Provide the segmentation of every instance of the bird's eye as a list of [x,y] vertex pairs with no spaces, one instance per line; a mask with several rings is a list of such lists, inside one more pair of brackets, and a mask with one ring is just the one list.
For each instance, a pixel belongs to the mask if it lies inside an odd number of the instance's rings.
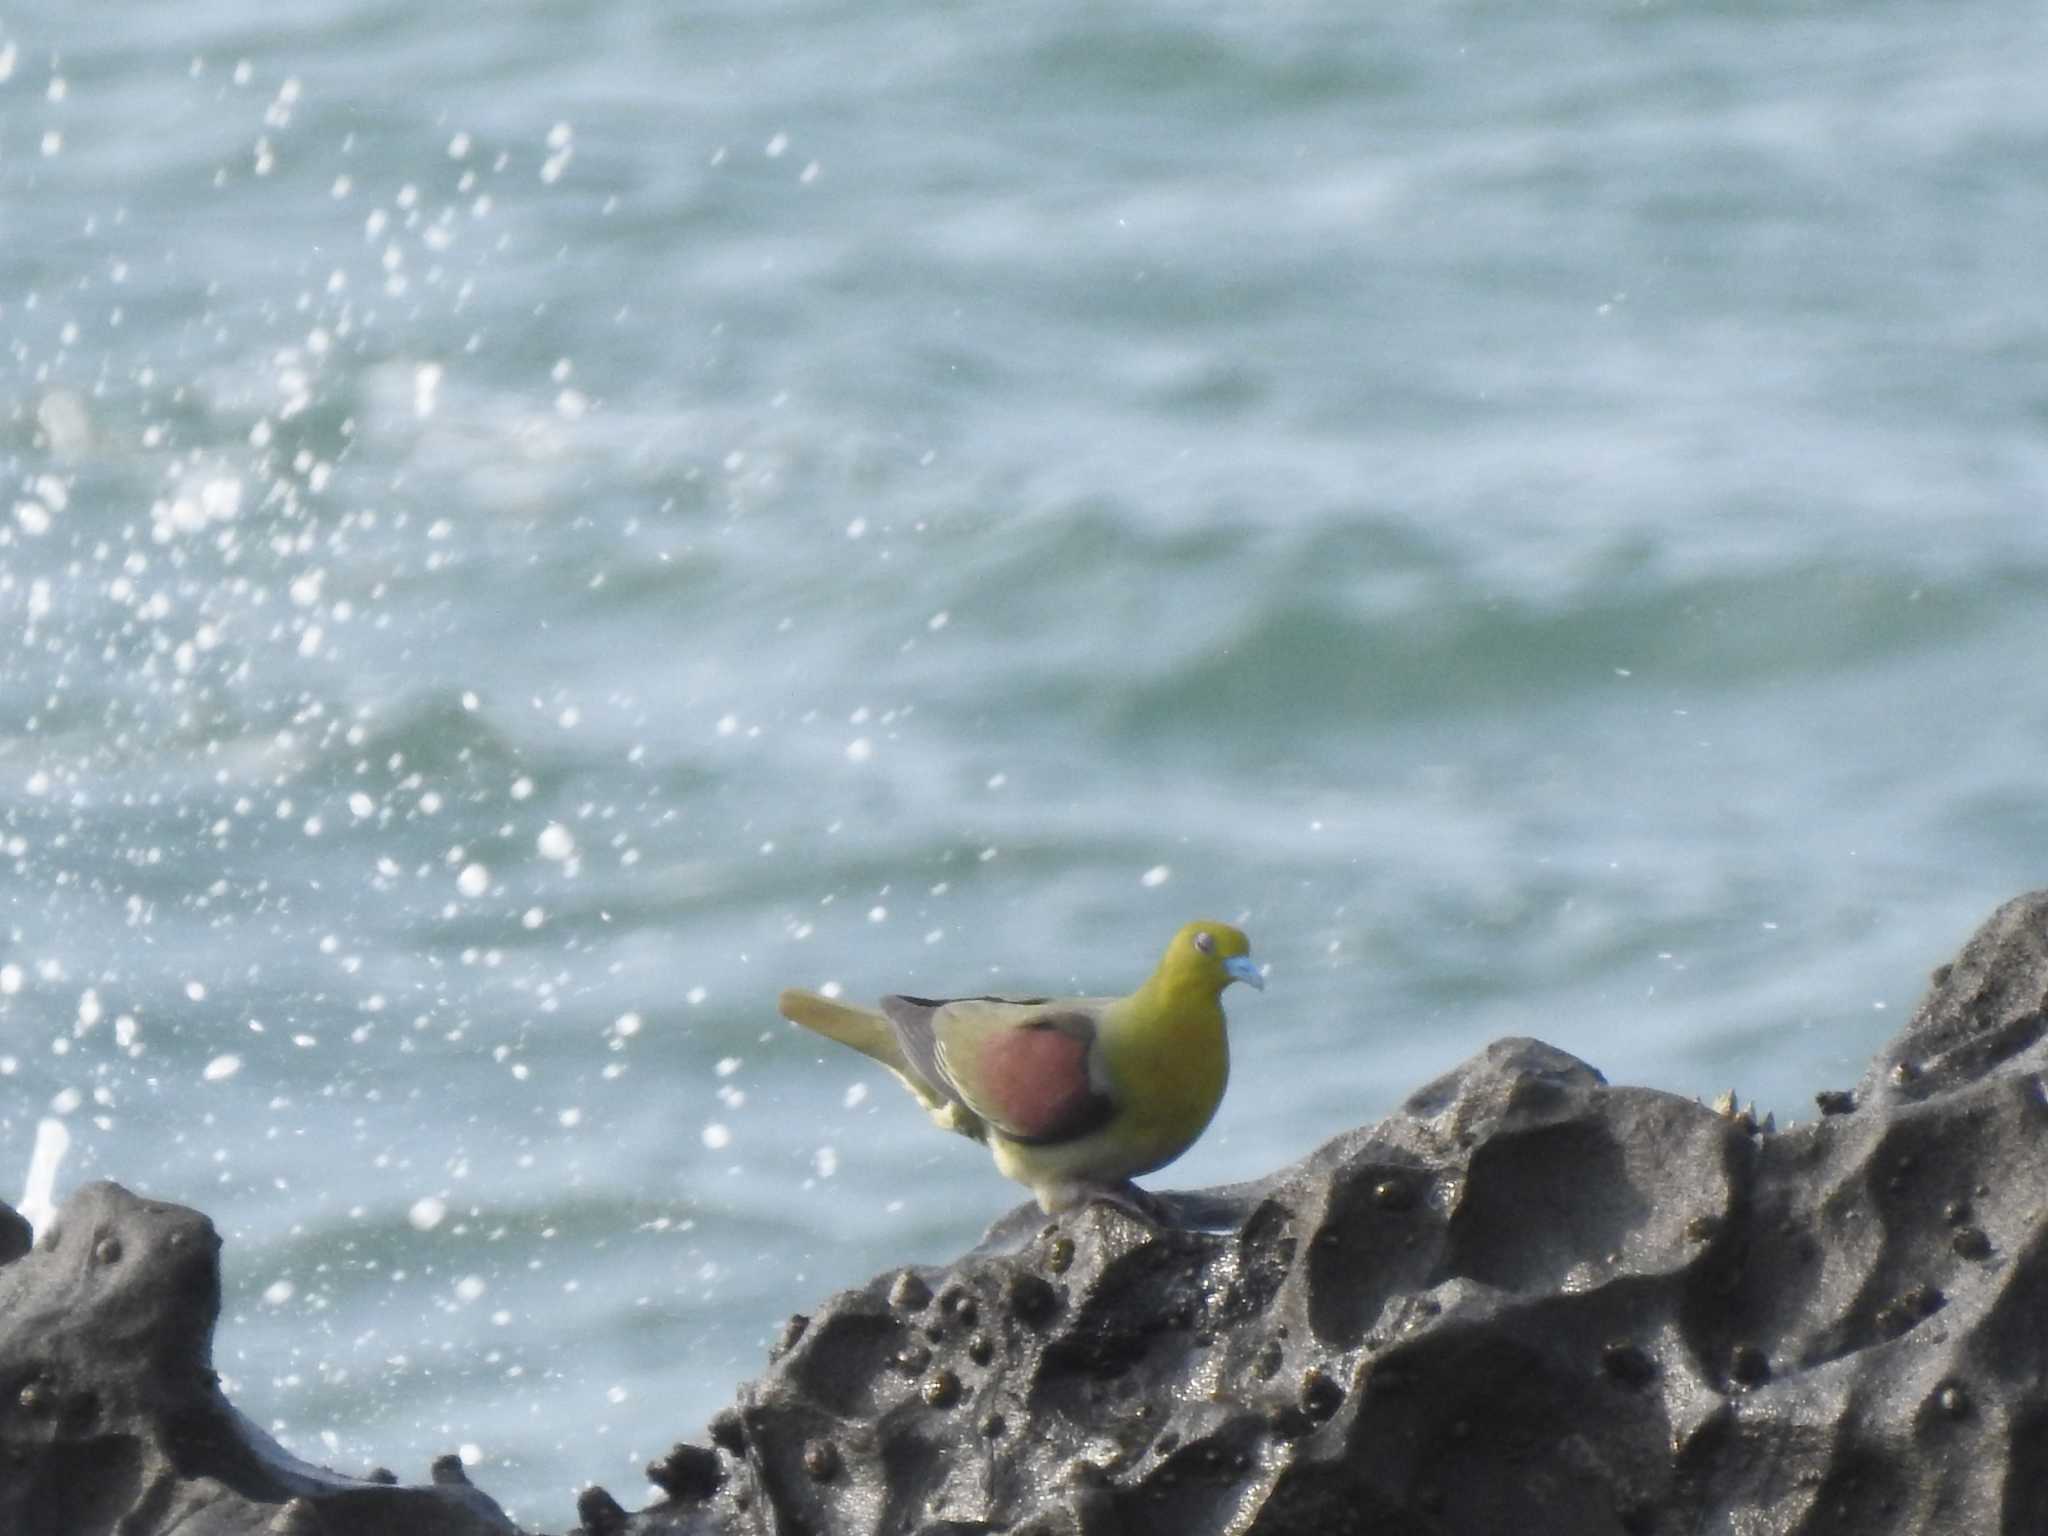
[[1193,937],[1193,943],[1198,950],[1205,954],[1213,954],[1215,950],[1215,941],[1213,935],[1205,930],[1198,930]]

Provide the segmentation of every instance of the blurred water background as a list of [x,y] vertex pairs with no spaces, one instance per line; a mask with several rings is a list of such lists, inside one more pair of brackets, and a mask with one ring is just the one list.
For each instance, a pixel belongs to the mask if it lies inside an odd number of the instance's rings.
[[0,15],[0,853],[0,1157],[22,1170],[41,1119],[71,1131],[60,1187],[101,1176],[208,1210],[228,1239],[219,1360],[237,1404],[302,1454],[351,1472],[464,1447],[476,1479],[528,1521],[562,1529],[587,1478],[641,1501],[639,1467],[726,1402],[784,1316],[893,1262],[951,1257],[1017,1196],[970,1146],[932,1133],[883,1075],[779,1022],[776,988],[1122,991],[1187,916],[1242,920],[1272,972],[1264,997],[1234,991],[1235,1080],[1212,1133],[1163,1183],[1248,1178],[1300,1156],[1504,1033],[1538,1034],[1622,1079],[1707,1098],[1731,1084],[1785,1120],[1852,1079],[1978,918],[2048,873],[2048,177],[2048,12],[2033,3],[1202,5],[513,4],[470,10],[352,0],[84,6],[36,0]]

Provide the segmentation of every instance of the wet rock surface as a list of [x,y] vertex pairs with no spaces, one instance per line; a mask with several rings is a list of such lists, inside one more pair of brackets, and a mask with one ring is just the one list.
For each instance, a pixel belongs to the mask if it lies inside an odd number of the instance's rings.
[[[1163,1198],[1170,1224],[1099,1204],[1051,1220],[1019,1207],[953,1265],[893,1269],[786,1325],[766,1369],[708,1429],[647,1469],[667,1497],[635,1513],[594,1487],[576,1505],[589,1536],[840,1533],[1223,1536],[1227,1533],[1640,1533],[1752,1529],[1779,1534],[2048,1531],[2048,1183],[2048,892],[2009,903],[1985,925],[1855,1090],[1818,1094],[1814,1120],[1779,1131],[1753,1111],[1606,1083],[1593,1068],[1535,1040],[1504,1040],[1412,1096],[1399,1112],[1258,1183]],[[424,1489],[352,1482],[293,1461],[225,1404],[206,1364],[219,1298],[217,1241],[203,1216],[96,1184],[65,1206],[56,1237],[0,1270],[0,1532],[478,1532],[510,1529],[450,1461]]]
[[[205,1216],[185,1207],[142,1200],[115,1183],[95,1183],[77,1190],[37,1246],[0,1242],[9,1257],[0,1268],[0,1531],[12,1536],[139,1536],[176,1530],[182,1536],[231,1536],[260,1532],[329,1536],[398,1532],[435,1536],[480,1536],[512,1530],[494,1504],[466,1482],[457,1465],[437,1466],[432,1486],[408,1488],[351,1480],[299,1462],[231,1408],[211,1368],[211,1341],[221,1302],[218,1236]],[[0,1238],[26,1235],[14,1213],[0,1206]]]
[[671,1498],[619,1524],[626,1532],[1147,1533],[1558,1533],[1562,1536],[1753,1529],[1782,1533],[2048,1532],[2048,1017],[2048,892],[2008,903],[1984,926],[1854,1093],[1824,1093],[1807,1123],[1772,1133],[1755,1113],[1607,1083],[1589,1066],[1533,1040],[1504,1040],[1411,1097],[1400,1113],[1258,1183],[1167,1199],[1183,1226],[1155,1228],[1102,1204],[1050,1221],[1023,1207],[953,1266],[891,1271],[793,1322],[768,1370],[684,1457]]

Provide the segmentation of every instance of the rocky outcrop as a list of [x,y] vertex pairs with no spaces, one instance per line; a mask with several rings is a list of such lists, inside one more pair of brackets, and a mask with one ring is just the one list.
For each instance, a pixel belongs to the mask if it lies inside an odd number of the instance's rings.
[[0,1270],[0,1531],[12,1536],[139,1536],[176,1531],[182,1536],[236,1536],[267,1531],[292,1536],[359,1536],[395,1532],[435,1536],[493,1536],[513,1529],[493,1502],[469,1485],[453,1457],[436,1466],[434,1484],[413,1489],[347,1479],[297,1461],[230,1406],[210,1365],[212,1333],[221,1307],[219,1239],[207,1217],[185,1207],[141,1200],[115,1183],[96,1183],[77,1190],[39,1243],[28,1249],[25,1222],[0,1207],[0,1254],[13,1254]]
[[[709,1429],[648,1470],[667,1498],[635,1514],[591,1488],[577,1509],[588,1533],[1012,1533],[1027,1536],[1696,1532],[2031,1533],[2047,1530],[2048,1312],[2048,1043],[2048,893],[2009,903],[1979,933],[1855,1091],[1819,1094],[1819,1118],[1787,1129],[1651,1089],[1609,1086],[1593,1068],[1534,1040],[1505,1040],[1411,1097],[1399,1112],[1258,1183],[1163,1199],[1172,1221],[1156,1225],[1104,1204],[1048,1220],[1023,1207],[953,1265],[895,1269],[789,1323],[767,1369]],[[38,1533],[312,1531],[504,1531],[495,1507],[467,1485],[402,1489],[352,1482],[290,1461],[223,1402],[205,1362],[218,1299],[217,1241],[204,1217],[99,1184],[64,1207],[57,1236],[0,1270],[0,1530]]]
[[1398,1114],[1258,1183],[1177,1202],[1184,1227],[1152,1227],[1102,1205],[1051,1222],[1017,1211],[957,1264],[889,1273],[790,1323],[773,1364],[686,1458],[687,1486],[619,1527],[641,1532],[1267,1533],[1556,1533],[1560,1536],[1751,1529],[1783,1533],[2048,1532],[2048,1359],[2048,1119],[2041,1074],[2048,1061],[2048,894],[2012,902],[1987,923],[1855,1093],[1822,1093],[1819,1118],[1781,1131],[1653,1089],[1608,1086],[1594,1069],[1534,1040],[1505,1040],[1410,1098]]

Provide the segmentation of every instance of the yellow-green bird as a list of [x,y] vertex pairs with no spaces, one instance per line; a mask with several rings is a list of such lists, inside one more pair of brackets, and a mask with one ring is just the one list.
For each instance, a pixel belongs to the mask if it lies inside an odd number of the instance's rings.
[[1030,1188],[1048,1215],[1099,1197],[1132,1204],[1131,1177],[1161,1168],[1184,1152],[1207,1126],[1222,1097],[1228,1076],[1228,1048],[1221,994],[1234,980],[1264,990],[1244,932],[1227,924],[1196,920],[1174,935],[1152,976],[1129,996],[1113,998],[884,997],[878,1012],[796,988],[780,993],[779,1008],[785,1018],[867,1054],[893,1071],[940,1126],[989,1145],[1000,1172]]

